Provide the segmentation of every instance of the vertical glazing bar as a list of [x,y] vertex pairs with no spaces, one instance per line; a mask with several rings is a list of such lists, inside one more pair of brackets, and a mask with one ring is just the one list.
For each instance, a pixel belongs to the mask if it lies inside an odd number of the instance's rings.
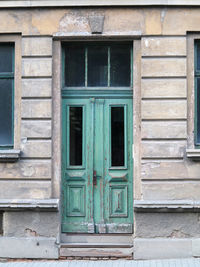
[[133,51],[134,41],[130,49],[130,58],[131,56],[130,61],[130,75],[131,75],[130,79],[131,87],[133,87],[133,77],[134,79],[133,74],[133,62],[134,62],[133,58],[134,56]]
[[110,46],[108,46],[108,87],[110,87]]
[[65,87],[65,82],[66,68],[65,60],[66,56],[66,48],[64,52],[64,47],[61,47],[62,59],[62,71],[61,69],[62,73],[61,82],[62,88]]
[[89,86],[88,85],[88,47],[85,47],[85,87]]

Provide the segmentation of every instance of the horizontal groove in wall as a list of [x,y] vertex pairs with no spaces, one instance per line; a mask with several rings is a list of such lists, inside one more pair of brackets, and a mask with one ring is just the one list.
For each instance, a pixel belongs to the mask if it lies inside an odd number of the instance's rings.
[[22,100],[50,100],[53,98],[50,96],[37,96],[39,97],[35,96],[34,97],[32,96],[27,96],[25,97],[21,97]]
[[[23,120],[42,120],[42,119],[41,117],[37,117],[39,118],[35,117],[29,118],[23,117],[23,114],[21,118]],[[45,117],[43,120],[51,120],[51,117]]]
[[52,138],[50,137],[27,137],[27,141],[52,141]]
[[[166,142],[164,141],[169,141],[170,143],[174,141],[186,141],[187,139],[187,137],[183,138],[150,138],[146,137],[148,138],[143,138],[140,140],[145,141],[149,141],[147,142],[152,141],[153,142],[154,140],[156,142],[157,141],[161,142],[160,141]],[[143,143],[145,143],[144,141]]]
[[20,78],[25,79],[44,79],[42,78],[47,79],[52,79],[52,75],[48,76],[23,76]]
[[177,160],[178,159],[183,160],[183,157],[172,157],[168,156],[170,157],[141,157],[142,160],[165,160],[163,159],[170,160]]
[[[166,139],[162,140],[164,139],[160,140],[159,141],[159,143],[173,143],[173,142],[177,143],[180,141],[180,142],[185,143],[185,141],[188,139],[186,138],[184,139],[182,140],[184,141],[182,141],[178,140],[178,142],[174,139],[175,140],[168,140]],[[145,140],[141,143],[145,143],[144,144],[147,142],[148,143],[152,143],[150,142],[154,143],[155,141],[155,140],[147,140],[149,141]],[[156,143],[158,141],[158,140],[156,140]]]
[[37,37],[42,38],[47,38],[47,37],[51,38],[54,36],[50,35],[40,35],[35,34],[31,35],[22,35],[22,38],[39,38]]
[[174,34],[170,35],[158,35],[160,34],[156,35],[144,35],[146,34],[142,35],[142,39],[143,37],[148,38],[156,38],[154,39],[159,38],[170,38],[170,37],[174,38],[178,38],[181,37],[179,38],[187,37],[187,35],[172,35]]
[[172,160],[167,158],[153,159],[154,158],[150,159],[144,159],[146,158],[142,159],[141,164],[154,163],[171,162],[169,163],[173,162],[174,163],[176,162],[181,163],[179,162],[183,163],[185,161],[181,158],[182,159],[177,159],[177,158],[172,161]]
[[160,119],[155,119],[157,118],[153,119],[154,118],[146,119],[142,118],[142,121],[146,122],[145,121],[151,122],[152,120],[152,122],[155,121],[160,122],[158,121],[162,122],[167,121],[165,122],[176,121],[180,121],[178,122],[183,121],[185,121],[186,123],[187,119],[188,118],[182,118],[178,119],[180,118],[176,118],[172,119],[174,118],[167,119],[163,118],[163,119],[158,118]]
[[158,77],[160,76],[153,77],[149,77],[145,76],[141,79],[147,80],[145,79],[152,80],[159,80],[157,79],[165,80],[169,80],[167,79],[174,80],[172,79],[177,80],[175,79],[181,80],[179,79],[183,80],[182,79],[184,80],[185,79],[186,81],[187,77],[185,76],[174,76],[176,77],[170,76],[164,76]]
[[22,55],[22,59],[29,59],[30,57],[30,59],[34,58],[37,59],[38,58],[39,59],[43,58],[42,59],[52,58],[52,55]]
[[31,79],[38,80],[48,79],[48,80],[52,81],[52,77],[48,77],[42,76],[43,77],[39,76],[33,76],[35,77],[24,76],[26,77],[22,76],[22,82],[27,79]]
[[159,56],[153,55],[144,55],[143,54],[142,59],[149,59],[147,58],[152,59],[163,59],[165,58],[170,59],[170,58],[174,59],[179,58],[177,59],[182,58],[187,58],[187,56],[185,55],[162,55],[164,56],[160,55]]
[[25,157],[21,156],[21,159],[24,160],[50,160],[53,158],[51,157]]
[[179,96],[169,97],[164,96],[162,97],[142,97],[142,100],[147,101],[155,100],[156,101],[173,100],[171,101],[175,100],[173,101],[182,100],[187,100],[187,97],[177,97]]
[[200,177],[198,178],[191,178],[187,177],[185,178],[163,178],[149,179],[145,178],[144,180],[142,177],[142,181],[145,182],[149,183],[152,182],[163,182],[161,181],[166,182],[182,182],[180,181],[187,182],[191,182],[200,181]]
[[170,101],[167,99],[163,98],[157,99],[158,98],[154,99],[148,98],[143,101],[143,102],[147,101],[145,102],[151,101],[155,101],[155,102],[159,101],[159,100],[163,102],[167,102],[172,103],[170,102],[184,101],[184,103],[188,102],[186,100],[188,99],[184,97],[184,98],[170,99]]
[[188,77],[184,75],[182,76],[143,76],[140,78],[145,79],[185,79]]

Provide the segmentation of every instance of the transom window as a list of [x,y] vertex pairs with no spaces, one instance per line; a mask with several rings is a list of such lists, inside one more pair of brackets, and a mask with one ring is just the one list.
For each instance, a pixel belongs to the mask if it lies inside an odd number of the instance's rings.
[[130,42],[116,43],[98,43],[94,42],[86,43],[68,43],[63,45],[64,58],[63,67],[64,68],[63,87],[71,88],[76,87],[82,88],[89,87],[96,87],[100,88],[111,87],[131,87],[132,83],[131,70],[132,49],[132,45]]
[[0,148],[12,148],[13,146],[13,102],[14,94],[14,44],[10,43],[0,43]]

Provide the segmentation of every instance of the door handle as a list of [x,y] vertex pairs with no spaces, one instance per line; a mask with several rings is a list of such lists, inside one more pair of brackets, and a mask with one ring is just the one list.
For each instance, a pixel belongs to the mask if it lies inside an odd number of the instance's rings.
[[101,176],[97,176],[97,172],[95,171],[93,171],[93,185],[97,185],[97,178],[101,178]]

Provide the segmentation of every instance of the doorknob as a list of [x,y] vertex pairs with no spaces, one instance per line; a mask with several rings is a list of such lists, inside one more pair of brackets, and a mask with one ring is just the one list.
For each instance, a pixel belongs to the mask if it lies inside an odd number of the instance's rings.
[[100,177],[102,176],[97,176],[97,172],[95,171],[93,171],[93,185],[97,185],[97,177],[101,178]]

